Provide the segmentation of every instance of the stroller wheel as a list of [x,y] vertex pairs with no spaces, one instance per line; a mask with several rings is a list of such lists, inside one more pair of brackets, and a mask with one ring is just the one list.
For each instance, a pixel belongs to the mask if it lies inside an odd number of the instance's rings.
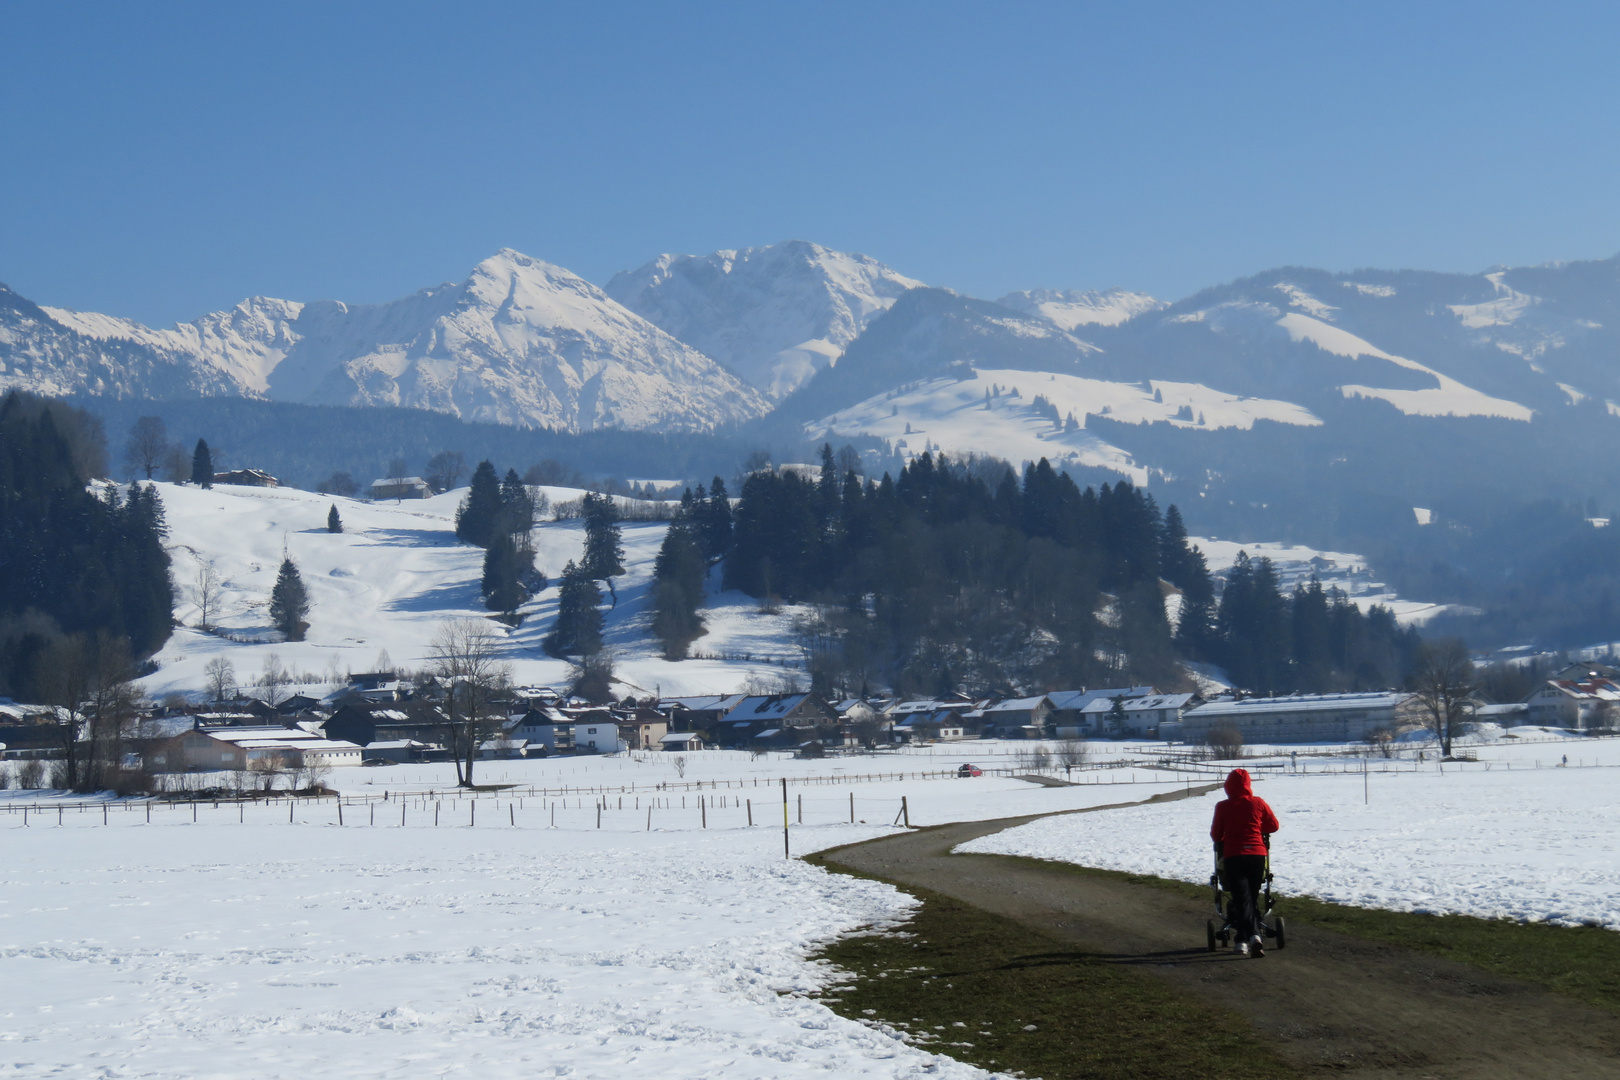
[[1212,918],[1206,922],[1207,945],[1208,951],[1213,952],[1217,951],[1217,932],[1215,923]]
[[1286,947],[1286,926],[1284,918],[1280,916],[1274,920],[1274,934],[1276,941],[1276,946],[1279,950]]

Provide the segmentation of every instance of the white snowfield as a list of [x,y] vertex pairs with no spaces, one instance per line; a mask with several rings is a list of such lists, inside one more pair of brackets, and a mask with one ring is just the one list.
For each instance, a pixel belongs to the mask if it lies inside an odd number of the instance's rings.
[[[1197,383],[1152,381],[1145,384],[1123,383],[1062,374],[1006,369],[982,369],[968,379],[938,378],[907,386],[896,393],[881,394],[805,426],[814,439],[864,434],[885,438],[909,457],[941,448],[954,455],[972,452],[994,456],[1016,463],[1047,458],[1055,464],[1093,466],[1120,472],[1139,485],[1146,482],[1147,468],[1084,427],[1088,413],[1132,424],[1163,422],[1179,427],[1251,429],[1257,420],[1316,427],[1322,422],[1305,408],[1289,402],[1234,396]],[[1037,395],[1046,397],[1058,409],[1059,423],[1036,411],[1032,403]],[[1079,427],[1065,432],[1062,421],[1072,414]]]
[[[1437,764],[1375,760],[1365,783],[1360,771],[1293,774],[1256,770],[1255,791],[1276,810],[1283,828],[1273,838],[1272,863],[1278,890],[1356,906],[1573,924],[1590,923],[1620,930],[1620,808],[1613,796],[1620,773],[1620,746],[1607,739],[1552,744],[1479,748],[1479,764]],[[1200,799],[1044,820],[968,843],[961,850],[1022,855],[1206,883],[1213,862],[1207,830],[1218,794]]]
[[1367,356],[1388,361],[1402,367],[1430,375],[1438,381],[1438,387],[1417,390],[1380,388],[1353,384],[1342,385],[1339,390],[1347,397],[1377,398],[1388,401],[1405,414],[1421,416],[1488,416],[1528,422],[1534,416],[1534,410],[1514,402],[1490,396],[1415,361],[1389,353],[1377,348],[1356,335],[1306,314],[1290,311],[1276,321],[1294,341],[1309,341],[1328,352],[1352,358]]
[[[8,1077],[286,1078],[551,1077],[611,1080],[641,1076],[711,1080],[842,1076],[971,1078],[989,1074],[905,1043],[900,1032],[843,1019],[805,993],[835,981],[835,972],[806,959],[815,946],[842,933],[903,920],[915,901],[887,885],[833,874],[783,856],[779,775],[795,776],[789,808],[804,795],[806,824],[790,827],[795,854],[888,833],[901,793],[927,821],[1036,812],[1139,799],[1174,785],[1117,783],[1053,789],[1001,777],[900,783],[838,782],[832,773],[957,764],[955,759],[756,762],[743,753],[691,754],[686,780],[709,780],[706,829],[694,794],[670,794],[646,831],[648,789],[677,777],[669,757],[489,763],[485,777],[541,786],[640,783],[620,811],[615,797],[597,829],[594,798],[483,797],[474,820],[467,802],[444,798],[438,827],[431,802],[392,794],[389,802],[349,806],[341,828],[332,801],[257,807],[178,807],[112,806],[105,826],[99,808],[22,820],[16,804],[40,794],[8,792],[6,859],[0,865],[0,978],[14,990],[0,1010]],[[440,787],[450,779],[447,766],[340,770],[333,780],[345,792],[379,794],[387,786]],[[748,827],[741,798],[753,798],[756,826]],[[856,795],[857,824],[848,824],[849,793]],[[804,784],[812,766],[829,782]]]
[[[244,684],[259,675],[270,653],[293,671],[314,676],[313,692],[351,672],[376,670],[380,653],[408,671],[426,666],[431,640],[447,618],[487,616],[479,595],[483,550],[455,541],[454,513],[467,492],[462,488],[427,500],[374,503],[301,491],[218,485],[211,489],[158,484],[167,514],[180,628],[155,658],[159,670],[142,681],[150,696],[196,692],[205,686],[204,668],[216,655],[228,658]],[[704,614],[711,632],[694,643],[695,654],[727,658],[664,661],[650,632],[649,586],[664,523],[624,523],[627,574],[615,580],[620,601],[606,616],[606,642],[614,650],[622,693],[675,695],[735,692],[751,675],[768,681],[784,674],[780,660],[797,656],[790,646],[794,607],[767,614],[745,594],[721,592],[716,569]],[[565,564],[583,553],[583,527],[578,520],[542,522],[534,532],[539,564],[552,585],[522,609],[527,618],[515,632],[490,621],[502,638],[502,654],[518,684],[567,686],[568,663],[547,656],[540,646],[554,619],[558,579]],[[309,639],[300,643],[281,642],[269,623],[268,601],[285,547],[299,567],[311,599]],[[217,623],[228,637],[197,630],[196,580],[204,562],[212,564],[224,584]],[[345,532],[328,534],[325,515],[335,504]],[[578,499],[580,490],[543,488],[553,502]]]

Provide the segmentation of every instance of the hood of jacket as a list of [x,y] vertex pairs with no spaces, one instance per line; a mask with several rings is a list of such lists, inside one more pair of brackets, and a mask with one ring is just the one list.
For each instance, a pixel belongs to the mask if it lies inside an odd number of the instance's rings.
[[1252,788],[1249,774],[1245,769],[1239,768],[1231,771],[1225,781],[1224,788],[1228,797],[1233,798],[1252,795]]

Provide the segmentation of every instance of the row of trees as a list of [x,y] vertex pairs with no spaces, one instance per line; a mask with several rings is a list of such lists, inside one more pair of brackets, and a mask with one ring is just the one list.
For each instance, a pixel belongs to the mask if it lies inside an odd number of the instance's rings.
[[[875,483],[839,466],[827,445],[818,478],[765,469],[749,476],[723,528],[711,493],[692,492],[666,541],[656,587],[655,624],[668,656],[680,656],[702,628],[692,596],[693,548],[704,563],[725,555],[724,583],[770,603],[777,598],[811,603],[817,614],[799,627],[815,688],[828,693],[865,693],[880,685],[904,693],[1012,693],[1031,688],[1119,684],[1177,685],[1183,658],[1223,664],[1243,686],[1264,692],[1350,690],[1401,684],[1411,672],[1419,640],[1381,607],[1364,614],[1342,594],[1313,581],[1285,595],[1268,560],[1240,557],[1219,600],[1204,556],[1191,544],[1176,506],[1161,512],[1151,495],[1126,481],[1083,489],[1044,460],[1017,474],[1002,462],[923,455]],[[1173,627],[1166,611],[1165,582],[1180,594],[1179,617]],[[730,542],[718,551],[714,538],[727,532]]]

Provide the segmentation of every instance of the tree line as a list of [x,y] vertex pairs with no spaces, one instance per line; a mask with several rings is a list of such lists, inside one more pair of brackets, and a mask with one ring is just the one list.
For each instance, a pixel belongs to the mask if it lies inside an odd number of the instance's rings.
[[[865,694],[883,687],[903,694],[1013,693],[1078,686],[1149,684],[1171,687],[1183,682],[1180,660],[1201,660],[1226,666],[1240,684],[1259,691],[1360,689],[1399,684],[1410,670],[1418,636],[1400,629],[1386,608],[1364,614],[1343,595],[1313,582],[1285,596],[1268,560],[1239,559],[1220,598],[1202,553],[1190,544],[1177,507],[1161,511],[1151,494],[1125,480],[1084,489],[1043,459],[1018,473],[1000,461],[925,454],[876,482],[840,466],[825,445],[819,475],[761,469],[746,478],[735,508],[711,492],[690,493],[659,557],[655,627],[672,657],[702,629],[690,596],[698,567],[724,558],[722,584],[770,603],[807,602],[816,613],[798,625],[814,688],[826,694]],[[1172,626],[1166,593],[1179,596],[1179,616]]]

